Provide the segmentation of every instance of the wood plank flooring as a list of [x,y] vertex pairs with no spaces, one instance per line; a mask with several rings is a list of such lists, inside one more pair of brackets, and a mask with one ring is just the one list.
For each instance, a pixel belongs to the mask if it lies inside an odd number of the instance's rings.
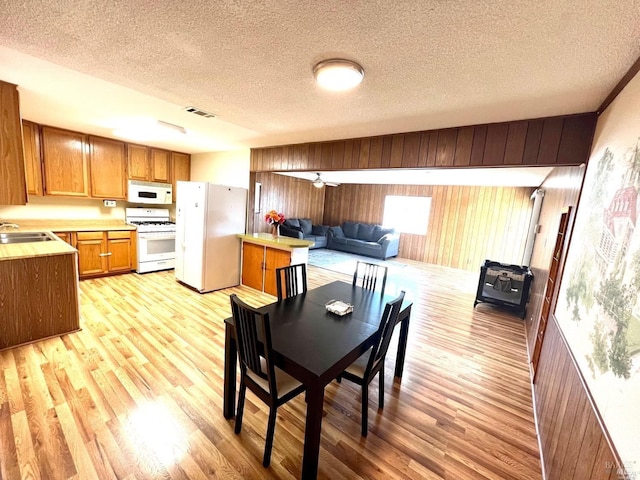
[[[140,275],[133,274],[81,281],[81,332],[0,352],[0,479],[292,479],[300,477],[306,406],[302,395],[279,409],[270,469],[261,466],[268,411],[260,400],[248,392],[242,434],[233,434],[233,420],[225,420],[222,411],[224,332],[223,319],[230,315],[228,294],[235,293],[255,306],[273,301],[273,297],[242,287],[201,295],[175,282],[172,271]],[[369,436],[360,436],[360,388],[348,382],[332,383],[326,390],[320,457],[319,479],[541,479],[541,469],[533,416],[523,323],[517,317],[482,304],[473,310],[477,274],[404,260],[407,265],[391,274],[387,289],[404,288],[414,303],[403,379],[392,379],[396,340],[389,351],[384,411],[377,412],[377,380],[370,385]],[[309,266],[309,288],[337,279],[349,281],[348,276]]]

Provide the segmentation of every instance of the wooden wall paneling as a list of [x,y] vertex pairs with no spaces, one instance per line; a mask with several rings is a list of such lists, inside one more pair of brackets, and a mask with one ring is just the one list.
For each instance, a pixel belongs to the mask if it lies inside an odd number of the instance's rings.
[[470,165],[471,159],[471,154],[473,142],[473,134],[474,130],[473,127],[463,127],[458,130],[455,149],[455,155],[453,164],[456,166],[466,166]]
[[547,164],[545,165],[555,164],[557,159],[559,146],[562,135],[562,130],[564,122],[563,118],[559,118],[549,118],[544,120],[537,161],[538,164]]
[[368,168],[380,168],[382,161],[383,137],[373,137],[370,144],[369,149],[369,154],[368,159],[364,165],[368,165]]
[[523,154],[522,164],[527,165],[533,165],[537,164],[544,121],[540,119],[528,121],[527,132]]
[[464,241],[468,236],[468,232],[466,232],[465,227],[467,224],[467,219],[470,214],[471,210],[469,207],[470,196],[472,193],[472,188],[467,187],[461,188],[460,197],[460,201],[457,218],[456,229],[457,234],[456,235],[453,244],[452,253],[454,256],[450,264],[452,267],[457,268],[464,269],[466,265],[466,253],[463,248]]
[[342,168],[346,170],[351,169],[351,164],[353,156],[353,146],[354,140],[349,139],[344,142],[344,151]]
[[405,141],[405,137],[404,133],[399,135],[393,135],[392,137],[390,157],[390,162],[389,167],[394,168],[402,167],[404,151]]
[[504,161],[504,165],[518,165],[522,164],[528,128],[528,121],[521,121],[519,122],[513,122],[508,125],[507,141],[505,150]]
[[355,139],[353,142],[353,151],[351,163],[351,167],[349,168],[356,169],[359,161],[362,141],[359,139]]
[[597,119],[594,115],[588,114],[584,115],[575,115],[564,119],[562,133],[558,150],[557,161],[558,164],[574,164],[588,158],[591,148],[592,141],[595,131]]
[[616,467],[620,465],[617,453],[611,450],[570,352],[560,332],[555,316],[551,315],[542,350],[534,391],[540,438],[542,449],[542,458],[547,478],[569,480],[605,480],[620,478],[616,473]]
[[483,165],[502,165],[504,162],[504,157],[509,126],[505,123],[488,125],[483,160]]
[[420,145],[418,155],[417,167],[426,167],[427,163],[429,147],[430,131],[420,133]]
[[486,140],[487,130],[487,126],[476,126],[473,130],[473,134],[472,149],[470,159],[470,166],[481,166],[483,162]]
[[455,155],[458,130],[457,128],[442,130],[438,133],[438,140],[437,145],[435,166],[440,167],[444,167],[453,166]]
[[338,142],[334,142],[333,145],[332,158],[331,169],[336,170],[340,170],[344,169],[344,165],[346,148],[346,141],[340,141]]
[[382,137],[382,152],[380,162],[380,168],[389,168],[391,163],[391,154],[392,148],[393,136],[389,135]]
[[439,131],[433,131],[430,133],[429,140],[427,160],[427,167],[434,167],[436,164],[437,152],[437,148],[439,135]]
[[370,151],[371,147],[371,138],[362,138],[360,148],[360,153],[358,161],[358,168],[363,169],[367,168],[369,164]]
[[405,167],[411,167],[415,168],[419,163],[419,159],[418,159],[420,147],[421,139],[421,135],[418,131],[413,133],[409,133],[404,136],[404,142],[403,146],[401,164],[400,166]]
[[320,162],[319,169],[330,169],[332,161],[333,149],[333,142],[327,142],[322,144],[321,153],[321,157]]

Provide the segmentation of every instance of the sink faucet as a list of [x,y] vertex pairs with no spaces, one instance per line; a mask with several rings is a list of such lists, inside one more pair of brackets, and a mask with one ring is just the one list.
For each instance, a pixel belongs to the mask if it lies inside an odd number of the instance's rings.
[[18,229],[19,227],[19,225],[14,223],[9,223],[0,221],[0,228],[13,228]]

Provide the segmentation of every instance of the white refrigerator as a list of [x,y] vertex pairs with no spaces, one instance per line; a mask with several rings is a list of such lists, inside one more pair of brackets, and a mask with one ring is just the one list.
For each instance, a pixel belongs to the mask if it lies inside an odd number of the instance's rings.
[[207,182],[193,182],[177,181],[176,221],[176,245],[175,274],[176,280],[192,287],[202,293],[239,285],[240,281],[241,240],[235,235],[245,233],[247,194],[247,189],[212,184]]

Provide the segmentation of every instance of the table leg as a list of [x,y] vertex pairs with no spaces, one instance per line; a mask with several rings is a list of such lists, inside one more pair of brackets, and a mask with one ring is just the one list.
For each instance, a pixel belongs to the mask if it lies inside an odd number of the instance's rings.
[[307,399],[307,407],[304,448],[302,470],[302,480],[313,480],[317,478],[318,465],[319,461],[319,454],[321,435],[321,429],[324,395],[324,386],[321,385],[317,386],[307,387],[306,397]]
[[401,327],[398,346],[396,361],[395,372],[395,377],[402,377],[405,357],[408,335],[411,311],[411,305],[406,310],[402,312]]
[[237,358],[237,349],[235,337],[234,327],[227,324],[225,326],[225,347],[224,370],[224,383],[223,406],[223,411],[224,417],[228,419],[233,418],[235,413],[236,395],[236,380]]

